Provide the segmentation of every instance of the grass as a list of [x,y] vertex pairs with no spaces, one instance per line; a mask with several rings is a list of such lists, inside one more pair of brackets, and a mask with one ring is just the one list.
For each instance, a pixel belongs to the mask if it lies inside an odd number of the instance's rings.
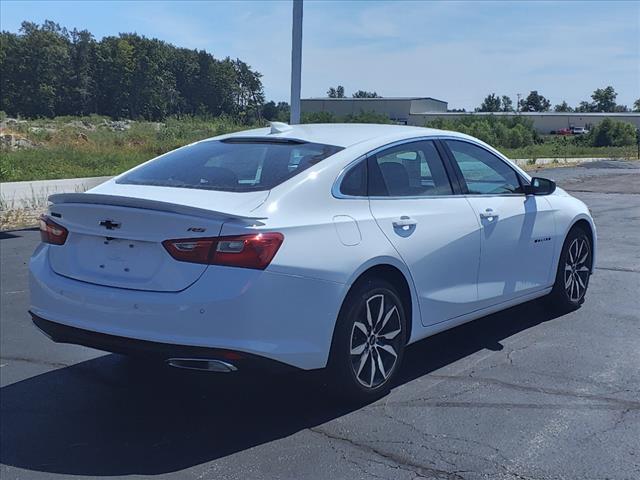
[[[145,122],[132,122],[129,129],[122,131],[114,131],[108,118],[97,116],[85,117],[59,117],[55,119],[39,119],[7,126],[2,134],[13,134],[36,143],[36,148],[0,151],[0,178],[1,182],[65,178],[73,178],[115,175],[156,156],[194,141],[229,132],[250,128],[226,118],[195,118],[169,119],[163,123]],[[542,142],[522,148],[500,150],[512,159],[587,157],[637,158],[636,146],[624,147],[591,147],[583,144],[576,138],[544,136]]]
[[1,150],[0,155],[0,181],[16,181],[115,175],[156,156],[189,143],[225,133],[250,128],[224,118],[208,119],[187,118],[183,119],[170,119],[161,124],[150,122],[133,122],[128,130],[115,131],[103,123],[104,119],[100,117],[87,117],[81,118],[64,117],[51,120],[36,120],[8,126],[4,134],[11,133],[36,143],[38,147],[15,150]]
[[536,144],[525,147],[513,149],[505,148],[497,148],[508,157],[514,159],[560,158],[587,158],[585,157],[601,158],[637,159],[637,148],[635,145],[620,147],[594,147],[569,140],[565,142],[560,139],[553,138],[543,138],[543,143]]

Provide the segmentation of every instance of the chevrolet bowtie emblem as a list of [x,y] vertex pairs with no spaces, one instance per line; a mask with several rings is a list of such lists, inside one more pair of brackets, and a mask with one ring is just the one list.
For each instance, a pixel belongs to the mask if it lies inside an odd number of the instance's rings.
[[121,227],[121,223],[112,221],[113,220],[105,220],[100,222],[99,221],[99,225],[104,227],[108,230],[112,230],[117,229]]

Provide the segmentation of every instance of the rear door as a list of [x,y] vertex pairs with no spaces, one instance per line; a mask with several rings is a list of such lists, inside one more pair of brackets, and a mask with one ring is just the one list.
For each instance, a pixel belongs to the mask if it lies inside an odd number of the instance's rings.
[[552,261],[554,249],[555,228],[553,214],[550,204],[544,197],[524,194],[522,190],[523,179],[509,164],[479,145],[461,140],[445,140],[453,165],[461,178],[462,188],[481,225],[481,256],[478,280],[479,304],[481,308],[502,302],[548,286],[552,277]]
[[473,210],[464,197],[454,195],[453,187],[434,141],[425,140],[406,143],[387,148],[369,156],[368,163],[369,194],[371,211],[377,223],[409,268],[418,294],[422,321],[425,326],[441,322],[469,312],[476,308],[477,298],[477,277],[479,264],[480,246],[479,223]]

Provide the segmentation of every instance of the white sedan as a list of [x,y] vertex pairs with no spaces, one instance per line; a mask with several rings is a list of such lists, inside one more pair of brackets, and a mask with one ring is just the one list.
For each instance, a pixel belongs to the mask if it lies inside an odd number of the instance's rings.
[[326,369],[328,379],[344,393],[359,398],[375,398],[394,384],[406,345],[460,324],[545,295],[560,309],[577,308],[583,301],[594,265],[596,231],[588,208],[546,179],[532,178],[487,144],[460,133],[402,126],[342,124],[288,126],[274,123],[268,128],[255,129],[200,141],[155,158],[85,193],[52,195],[49,211],[40,221],[42,241],[30,261],[31,314],[37,326],[55,341],[85,345],[104,350],[158,358],[173,366],[225,372],[266,368]]

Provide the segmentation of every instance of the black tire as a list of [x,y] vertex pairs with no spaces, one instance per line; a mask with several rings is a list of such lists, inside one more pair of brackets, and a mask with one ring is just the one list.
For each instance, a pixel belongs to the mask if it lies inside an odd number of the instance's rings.
[[[406,343],[407,323],[404,306],[395,288],[388,281],[373,277],[357,283],[349,293],[340,310],[333,338],[327,374],[327,380],[333,392],[342,398],[358,402],[366,402],[374,400],[387,393],[397,376],[402,360]],[[369,305],[370,317],[366,316]],[[367,321],[371,317],[371,324]]]
[[548,298],[552,307],[561,312],[566,312],[577,309],[584,301],[592,269],[593,255],[591,238],[583,228],[576,226],[570,230],[564,242],[558,264],[554,286]]

